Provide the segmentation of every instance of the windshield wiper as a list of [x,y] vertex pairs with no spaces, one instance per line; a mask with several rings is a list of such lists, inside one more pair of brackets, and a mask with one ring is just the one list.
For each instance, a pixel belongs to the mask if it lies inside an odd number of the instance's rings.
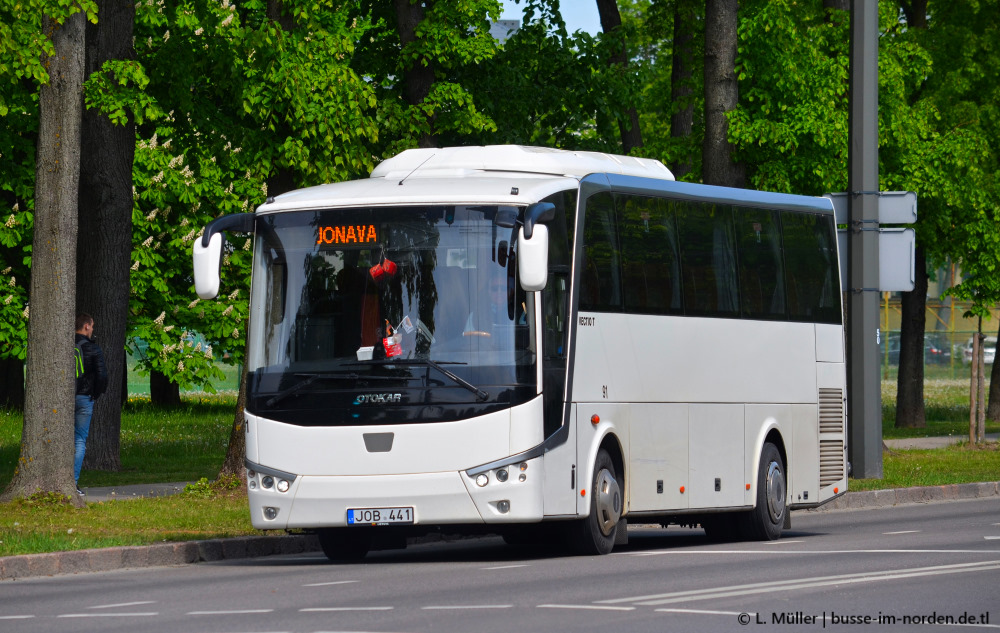
[[[386,359],[377,361],[363,363],[367,364],[390,365],[422,365],[431,367],[437,370],[449,378],[457,384],[465,388],[476,395],[477,400],[484,401],[490,397],[488,392],[474,385],[442,366],[442,363],[429,359]],[[458,362],[450,362],[447,364],[467,364]]]
[[289,396],[297,393],[313,383],[320,379],[329,380],[398,380],[398,378],[387,376],[362,376],[354,372],[343,374],[319,373],[305,374],[307,373],[299,373],[293,374],[297,377],[305,377],[305,379],[276,394],[266,401],[266,406],[270,407]]

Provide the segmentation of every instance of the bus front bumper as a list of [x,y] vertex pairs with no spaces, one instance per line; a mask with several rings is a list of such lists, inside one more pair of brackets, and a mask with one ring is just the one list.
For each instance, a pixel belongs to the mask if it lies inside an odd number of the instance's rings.
[[248,479],[248,493],[252,524],[256,529],[278,529],[339,527],[348,526],[348,510],[403,508],[412,508],[413,524],[423,525],[527,523],[541,521],[543,513],[541,460],[530,460],[522,471],[520,464],[471,476],[464,472],[454,472],[367,476],[301,476],[285,473],[286,481],[294,477],[285,492],[280,492],[275,484],[265,488],[260,482],[269,469],[248,463],[248,470],[255,476]]

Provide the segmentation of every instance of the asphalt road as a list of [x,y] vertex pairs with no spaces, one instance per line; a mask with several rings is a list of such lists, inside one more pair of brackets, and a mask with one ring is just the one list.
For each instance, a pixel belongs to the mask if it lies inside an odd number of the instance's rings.
[[340,631],[402,632],[659,631],[835,630],[840,631],[994,631],[1000,628],[1000,498],[876,509],[793,514],[793,528],[780,542],[711,544],[699,530],[630,527],[630,544],[605,557],[573,557],[538,549],[512,548],[493,538],[414,546],[406,551],[373,552],[363,564],[333,565],[313,554],[7,581],[0,583],[0,631],[6,633],[63,631],[233,633]]

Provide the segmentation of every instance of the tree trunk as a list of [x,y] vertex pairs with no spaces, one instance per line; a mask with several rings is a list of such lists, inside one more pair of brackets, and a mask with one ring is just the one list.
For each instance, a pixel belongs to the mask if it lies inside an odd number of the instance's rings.
[[18,358],[2,358],[0,362],[0,408],[8,408],[16,410],[22,410],[25,403],[24,362]]
[[171,382],[167,376],[160,372],[152,371],[150,374],[150,398],[153,405],[164,407],[172,407],[179,406],[181,403],[179,392],[179,386],[175,383]]
[[219,478],[231,475],[237,476],[246,484],[246,470],[245,466],[246,450],[246,426],[245,415],[247,375],[246,365],[244,365],[241,376],[235,415],[225,459],[219,474]]
[[[82,156],[80,169],[79,222],[77,257],[77,312],[87,312],[93,316],[108,373],[108,392],[95,402],[84,468],[111,471],[120,471],[121,387],[126,369],[125,345],[130,288],[130,266],[132,231],[132,170],[135,146],[135,125],[131,120],[124,126],[115,125],[96,109],[83,112],[81,144],[88,149]],[[135,5],[111,0],[100,0],[99,5],[99,23],[86,25],[85,76],[90,76],[109,60],[134,59],[133,32]]]
[[77,202],[79,178],[85,14],[77,12],[60,24],[48,18],[43,18],[43,32],[52,39],[54,55],[46,59],[50,80],[40,90],[30,305],[28,328],[27,383],[20,457],[13,478],[2,496],[3,500],[30,495],[38,491],[50,491],[68,495],[77,506],[83,503],[75,492],[73,468],[75,381],[73,350],[76,262]]
[[922,248],[917,247],[915,254],[915,285],[913,291],[902,293],[900,347],[896,416],[895,427],[900,428],[921,428],[926,426],[923,392],[924,380],[924,352],[926,295],[928,286],[925,255]]
[[[671,128],[670,133],[672,138],[681,138],[690,137],[693,129],[694,98],[693,81],[693,56],[695,20],[696,19],[693,0],[679,0],[675,3],[673,27],[673,45],[671,75],[671,99],[674,110],[671,116]],[[692,165],[690,155],[671,162],[671,169],[675,178],[679,179],[691,171]]]
[[[627,120],[619,118],[618,123],[622,145],[622,151],[626,156],[635,148],[643,146],[637,111],[635,107],[631,107],[625,112]],[[603,32],[610,35],[621,28],[621,19],[616,0],[596,0]],[[625,73],[629,63],[624,40],[620,49],[609,59],[609,66],[619,66]]]
[[[404,70],[403,81],[403,93],[405,101],[412,106],[420,105],[427,97],[434,82],[434,69],[429,63],[425,65],[422,61],[418,60]],[[424,5],[430,5],[431,1],[411,3],[411,0],[394,0],[401,48],[405,48],[416,40],[416,27],[423,20],[425,13]],[[418,141],[419,147],[438,147],[434,132],[434,118],[433,114],[429,121],[429,128]]]
[[726,113],[736,108],[738,103],[738,86],[735,70],[737,48],[738,0],[706,0],[704,85],[705,103],[705,134],[703,150],[703,181],[708,184],[743,188],[745,184],[744,166],[733,159],[734,146],[728,141],[728,121]]

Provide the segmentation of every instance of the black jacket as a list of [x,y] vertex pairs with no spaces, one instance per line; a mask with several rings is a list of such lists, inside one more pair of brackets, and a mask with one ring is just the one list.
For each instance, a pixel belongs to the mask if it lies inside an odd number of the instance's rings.
[[92,395],[95,399],[106,391],[108,379],[103,353],[98,344],[82,334],[75,333],[75,344],[79,346],[82,350],[84,374],[76,379],[76,395]]

